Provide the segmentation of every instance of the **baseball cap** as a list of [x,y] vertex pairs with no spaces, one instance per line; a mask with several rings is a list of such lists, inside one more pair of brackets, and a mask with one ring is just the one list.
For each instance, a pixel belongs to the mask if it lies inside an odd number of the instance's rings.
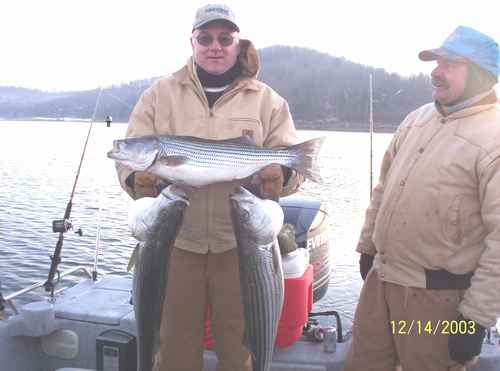
[[472,28],[464,26],[458,26],[455,30],[443,43],[439,48],[426,50],[419,53],[419,58],[424,61],[429,61],[437,59],[437,57],[443,57],[453,59],[465,58],[474,63],[480,67],[496,76],[500,74],[500,62],[499,45],[494,39]]
[[231,9],[227,5],[223,4],[208,4],[198,9],[196,13],[195,19],[193,25],[193,30],[194,30],[210,22],[217,20],[221,20],[226,21],[232,25],[235,29],[235,30],[239,32],[239,28],[236,23],[235,16]]

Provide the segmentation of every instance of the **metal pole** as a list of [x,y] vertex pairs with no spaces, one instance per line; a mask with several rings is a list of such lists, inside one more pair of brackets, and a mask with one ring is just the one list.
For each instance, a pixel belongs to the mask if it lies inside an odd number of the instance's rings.
[[374,128],[373,119],[373,76],[371,73],[369,76],[369,121],[370,143],[370,201],[372,197],[373,185],[373,126]]
[[[15,314],[18,314],[19,312],[14,302],[14,299],[24,294],[32,291],[45,285],[44,281],[40,281],[26,288],[20,290],[11,294],[5,296],[5,302],[11,307]],[[92,275],[91,273],[87,268],[83,266],[77,266],[66,271],[60,274],[60,279],[66,276],[74,273],[78,271],[81,271],[87,274],[91,279]]]
[[92,273],[92,278],[95,282],[97,280],[97,276],[98,274],[97,270],[98,266],[98,258],[100,247],[100,235],[101,227],[100,229],[101,223],[102,201],[102,186],[100,186],[99,189],[99,201],[98,217],[97,226],[96,241],[95,254],[94,261],[94,265]]

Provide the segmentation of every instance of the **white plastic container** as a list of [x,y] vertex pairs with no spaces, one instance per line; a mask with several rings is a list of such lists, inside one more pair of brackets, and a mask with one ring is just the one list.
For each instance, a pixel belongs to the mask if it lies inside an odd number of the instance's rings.
[[309,251],[304,248],[297,248],[296,250],[288,254],[282,258],[283,271],[285,279],[289,279],[302,277],[310,263],[310,258]]
[[39,301],[37,302],[32,302],[25,305],[21,308],[21,312],[24,328],[33,336],[41,336],[46,335],[54,331],[55,312],[52,304],[44,301]]

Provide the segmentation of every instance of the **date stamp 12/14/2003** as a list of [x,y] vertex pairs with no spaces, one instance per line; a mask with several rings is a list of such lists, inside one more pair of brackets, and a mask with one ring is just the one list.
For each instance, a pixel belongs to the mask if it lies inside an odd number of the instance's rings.
[[475,334],[477,330],[475,321],[459,320],[439,320],[435,321],[427,320],[391,320],[390,323],[392,334],[397,336],[414,335],[422,335],[426,336],[433,335],[471,335]]

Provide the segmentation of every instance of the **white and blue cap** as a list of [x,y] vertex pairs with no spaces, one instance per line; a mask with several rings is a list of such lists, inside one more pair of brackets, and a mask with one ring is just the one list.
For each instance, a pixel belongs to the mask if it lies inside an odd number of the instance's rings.
[[237,25],[235,16],[233,12],[227,5],[223,4],[208,4],[198,9],[196,13],[195,18],[193,25],[193,30],[202,27],[210,22],[218,20],[220,21],[224,21],[230,24],[236,31],[240,32],[238,25]]
[[430,61],[442,57],[452,59],[459,59],[464,58],[477,65],[495,76],[500,75],[500,56],[498,43],[490,37],[472,28],[464,26],[459,26],[444,42],[440,47],[435,49],[425,50],[419,53],[419,58],[424,61]]

